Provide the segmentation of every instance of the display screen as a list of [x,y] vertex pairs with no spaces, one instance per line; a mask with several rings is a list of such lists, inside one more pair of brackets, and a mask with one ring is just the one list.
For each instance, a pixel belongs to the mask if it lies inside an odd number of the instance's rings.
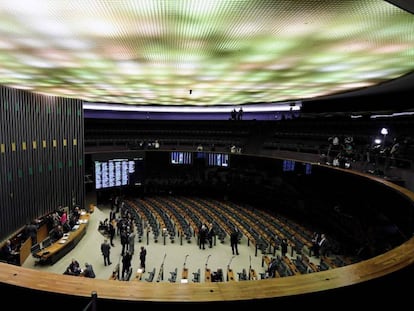
[[170,155],[170,162],[171,164],[184,165],[188,165],[193,163],[193,156],[191,152],[184,152],[172,151]]
[[229,156],[228,154],[220,153],[209,153],[208,156],[208,166],[212,166],[227,167],[229,166]]
[[295,169],[295,161],[291,160],[283,160],[283,171],[285,172],[294,171]]
[[305,174],[307,175],[311,175],[312,173],[312,165],[309,163],[305,163]]
[[102,161],[95,161],[94,168],[95,166],[95,189],[99,190],[100,189],[133,185],[141,185],[143,177],[143,158],[134,158],[132,159],[113,159]]

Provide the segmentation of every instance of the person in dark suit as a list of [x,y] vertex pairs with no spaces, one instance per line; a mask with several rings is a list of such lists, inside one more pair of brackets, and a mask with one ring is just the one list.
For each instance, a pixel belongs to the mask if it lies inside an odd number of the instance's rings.
[[126,251],[122,258],[122,280],[126,279],[125,278],[125,275],[128,275],[130,267],[131,267],[132,255],[130,251]]
[[141,246],[140,251],[139,257],[140,259],[140,268],[142,268],[145,273],[145,264],[146,256],[147,252],[145,247],[143,246]]
[[26,229],[26,235],[31,238],[32,245],[35,245],[37,242],[37,232],[38,228],[36,223],[33,220],[31,223],[27,224]]
[[114,246],[113,240],[115,236],[116,231],[115,227],[112,222],[113,221],[110,221],[107,226],[110,239],[110,245],[113,246]]
[[319,254],[322,256],[327,256],[329,252],[329,244],[325,234],[323,232],[320,237],[320,239],[318,243],[319,245]]
[[276,277],[277,265],[277,263],[276,258],[272,258],[271,262],[269,264],[268,269],[267,273],[268,271],[269,278],[273,278]]
[[286,255],[288,251],[288,243],[286,238],[284,238],[283,240],[282,238],[281,247],[281,252],[282,256],[286,256]]
[[319,257],[320,244],[319,246],[320,239],[320,234],[318,232],[314,232],[312,238],[312,246],[311,246],[310,251],[316,258],[320,258]]
[[208,227],[207,237],[209,244],[209,248],[212,248],[213,244],[213,242],[215,235],[213,224],[214,223],[210,223]]
[[205,249],[205,244],[207,240],[207,236],[208,232],[207,226],[204,224],[203,223],[199,231],[199,248],[201,249]]
[[64,230],[62,226],[60,224],[53,229],[51,230],[50,235],[49,233],[51,239],[53,243],[61,239],[64,235]]
[[64,273],[64,274],[69,275],[78,276],[81,274],[82,270],[79,263],[76,259],[72,258],[71,262],[66,269]]
[[103,256],[104,260],[104,265],[111,265],[110,254],[111,246],[108,241],[108,240],[105,239],[103,243],[101,245],[101,252]]
[[239,237],[239,232],[237,228],[234,228],[230,235],[230,242],[232,250],[233,256],[236,252],[236,255],[239,255],[238,249]]
[[1,249],[1,259],[5,260],[7,263],[18,264],[18,262],[19,252],[14,249],[12,244],[11,241],[12,240],[7,240]]
[[82,272],[82,275],[85,277],[91,278],[95,278],[96,276],[92,265],[88,263],[85,263],[85,267]]

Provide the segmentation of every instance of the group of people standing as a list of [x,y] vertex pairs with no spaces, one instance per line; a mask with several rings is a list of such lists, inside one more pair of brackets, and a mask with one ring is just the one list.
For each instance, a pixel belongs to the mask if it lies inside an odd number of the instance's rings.
[[230,119],[233,120],[242,120],[243,118],[243,110],[241,106],[237,112],[236,108],[234,108],[231,112],[231,114]]
[[[136,243],[135,234],[134,223],[128,209],[124,208],[125,204],[117,197],[115,197],[114,204],[112,204],[109,219],[109,221],[105,220],[107,229],[105,233],[109,235],[109,241],[107,237],[101,245],[101,251],[104,261],[105,266],[112,264],[110,257],[111,257],[111,249],[115,246],[114,239],[117,234],[119,236],[121,245],[121,260],[122,266],[120,278],[123,280],[127,280],[131,274],[133,256],[135,252],[135,241]],[[145,247],[141,245],[139,254],[140,264],[140,268],[145,272],[145,264],[147,251]],[[118,212],[120,214],[118,218],[116,216]]]
[[310,251],[314,256],[318,258],[322,255],[323,256],[327,256],[328,254],[329,248],[329,244],[326,236],[324,233],[314,232],[312,238],[312,245]]
[[[210,248],[212,248],[215,243],[216,233],[215,235],[214,227],[213,223],[209,223],[208,225],[204,224],[202,224],[199,230],[198,235],[198,244],[199,248],[204,250],[206,246],[207,242]],[[239,230],[235,227],[230,234],[230,243],[233,255],[239,255],[238,247],[239,241],[240,243],[241,234]]]
[[199,230],[198,236],[199,238],[198,244],[200,249],[205,249],[206,244],[208,243],[210,249],[211,248],[212,248],[214,243],[215,237],[214,227],[212,223],[207,224],[209,225],[203,224],[202,224]]

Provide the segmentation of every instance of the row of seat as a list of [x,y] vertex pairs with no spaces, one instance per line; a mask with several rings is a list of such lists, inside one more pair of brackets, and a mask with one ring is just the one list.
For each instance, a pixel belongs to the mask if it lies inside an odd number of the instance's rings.
[[[347,264],[338,256],[332,256],[332,258],[323,258],[323,262],[317,267],[310,261],[303,251],[306,244],[309,249],[311,235],[310,231],[281,216],[277,217],[263,210],[257,210],[250,207],[244,206],[243,207],[231,202],[190,196],[162,196],[159,195],[145,198],[145,204],[142,199],[127,200],[126,203],[131,205],[137,214],[158,214],[162,213],[167,217],[172,217],[172,215],[181,214],[182,220],[190,219],[193,221],[185,223],[196,227],[192,228],[194,238],[201,223],[214,222],[217,228],[224,231],[226,235],[229,235],[233,226],[237,226],[248,239],[252,239],[253,243],[257,242],[253,235],[260,235],[260,238],[267,239],[266,243],[273,243],[274,247],[272,251],[268,248],[261,250],[263,254],[275,254],[280,238],[287,238],[291,246],[291,252],[290,256],[283,256],[279,259],[280,263],[277,275],[282,277],[297,274],[301,274],[319,271],[325,268],[333,268]],[[239,280],[252,279],[251,272],[244,274],[240,271]],[[176,280],[176,275],[171,274],[170,281]],[[173,218],[175,222],[179,222],[177,218]],[[160,216],[153,216],[157,220]],[[297,243],[302,246],[296,248]],[[296,252],[296,258],[292,257]],[[198,280],[195,275],[193,279]],[[172,209],[177,210],[172,213]],[[277,239],[273,239],[276,235]]]

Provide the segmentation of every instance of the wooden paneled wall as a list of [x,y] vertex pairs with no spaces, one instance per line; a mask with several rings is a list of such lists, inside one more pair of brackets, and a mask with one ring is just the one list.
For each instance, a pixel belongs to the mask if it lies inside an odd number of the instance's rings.
[[84,202],[84,167],[83,116],[82,101],[74,99],[52,97],[0,86],[0,234],[1,240],[5,239],[16,230],[37,217],[48,213],[60,205],[72,207],[74,203],[83,206]]

